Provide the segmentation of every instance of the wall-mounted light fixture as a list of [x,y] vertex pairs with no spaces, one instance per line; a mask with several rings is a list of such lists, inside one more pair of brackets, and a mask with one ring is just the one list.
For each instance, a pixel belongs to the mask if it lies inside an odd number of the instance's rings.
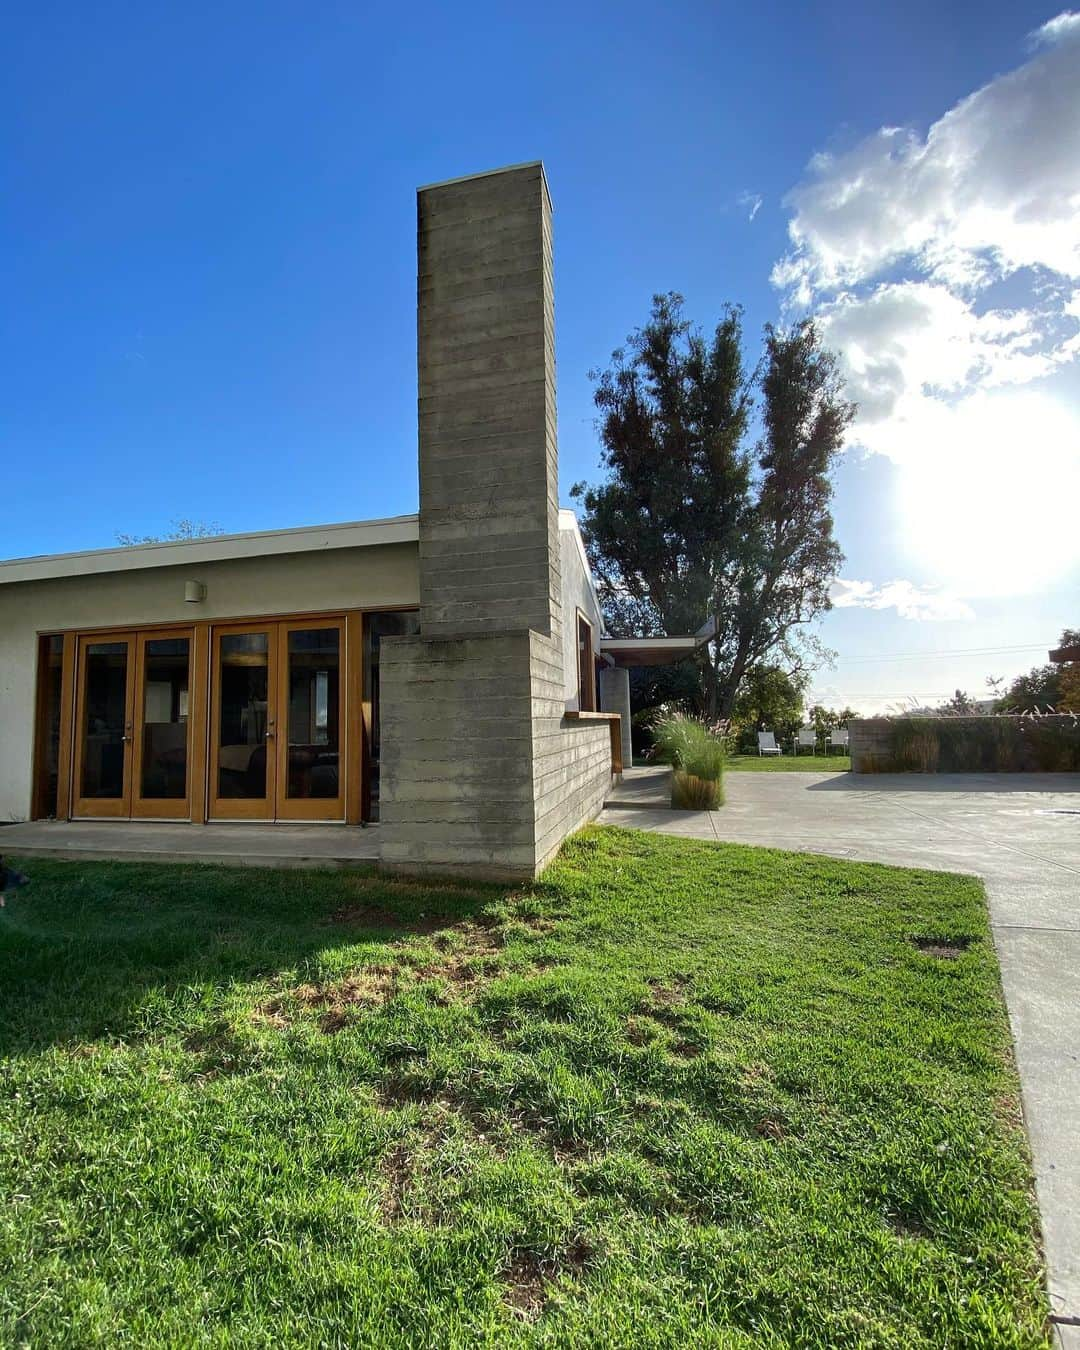
[[201,581],[185,581],[184,588],[184,598],[186,602],[193,603],[197,603],[203,601],[206,595],[206,586]]

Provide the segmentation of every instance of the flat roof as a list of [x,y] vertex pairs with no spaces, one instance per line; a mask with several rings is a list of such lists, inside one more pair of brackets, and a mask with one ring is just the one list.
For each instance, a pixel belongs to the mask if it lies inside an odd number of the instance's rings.
[[700,644],[697,637],[691,635],[685,636],[642,638],[601,638],[598,645],[601,653],[612,657],[616,666],[638,667],[667,664],[692,654]]
[[419,516],[414,514],[389,518],[210,536],[197,539],[171,541],[31,557],[0,561],[0,585],[171,566],[189,566],[218,561],[419,541]]

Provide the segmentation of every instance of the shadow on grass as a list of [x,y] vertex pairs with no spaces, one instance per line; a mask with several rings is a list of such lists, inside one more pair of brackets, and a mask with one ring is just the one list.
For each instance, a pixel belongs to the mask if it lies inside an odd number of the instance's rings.
[[316,966],[341,949],[363,944],[377,948],[459,924],[497,905],[511,893],[505,886],[386,879],[371,869],[351,871],[278,871],[207,866],[31,860],[23,864],[31,883],[0,910],[0,1054],[18,1055],[53,1045],[107,1038],[123,1040],[144,1035],[150,1003],[156,1031],[168,1030],[169,1004],[175,1004],[178,1023],[195,1007],[213,1005],[230,985],[269,980]]

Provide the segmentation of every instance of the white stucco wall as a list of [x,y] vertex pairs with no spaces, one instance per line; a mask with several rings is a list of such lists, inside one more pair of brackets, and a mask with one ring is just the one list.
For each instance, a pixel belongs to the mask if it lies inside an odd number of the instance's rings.
[[603,632],[602,621],[574,513],[563,509],[560,513],[561,586],[563,607],[563,655],[566,710],[575,710],[579,707],[578,692],[577,609],[581,610],[593,627],[593,640],[597,649]]
[[[240,558],[0,585],[0,820],[24,820],[30,811],[38,634],[65,630],[262,616],[343,609],[416,606],[419,600],[417,544],[411,542],[262,557]],[[184,582],[198,580],[206,586],[206,600],[195,604],[184,602]]]

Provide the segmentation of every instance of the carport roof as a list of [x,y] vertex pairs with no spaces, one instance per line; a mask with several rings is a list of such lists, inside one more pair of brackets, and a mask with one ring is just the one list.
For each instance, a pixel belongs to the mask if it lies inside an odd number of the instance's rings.
[[599,644],[600,653],[611,658],[615,666],[634,667],[668,665],[692,655],[699,644],[699,639],[693,636],[675,636],[671,637],[637,638],[601,638]]

